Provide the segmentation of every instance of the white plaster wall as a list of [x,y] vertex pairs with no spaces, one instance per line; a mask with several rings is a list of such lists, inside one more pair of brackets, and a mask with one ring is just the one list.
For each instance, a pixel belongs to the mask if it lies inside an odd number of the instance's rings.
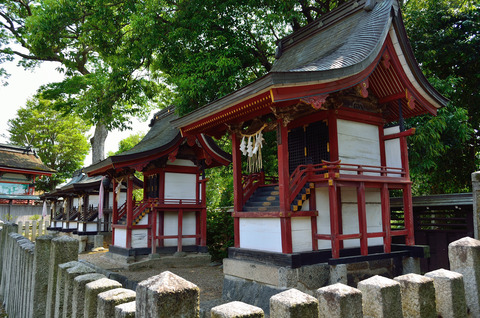
[[240,218],[240,247],[244,248],[275,252],[282,252],[281,232],[280,219],[278,218]]
[[292,248],[293,252],[297,252],[312,251],[312,242],[311,217],[295,217],[291,219],[292,229]]
[[126,229],[113,229],[114,241],[114,246],[125,248],[126,248]]
[[[178,235],[178,212],[164,212],[164,235]],[[189,211],[183,213],[182,224],[182,229],[183,235],[194,235],[196,231],[196,221],[195,212]],[[183,238],[182,241],[182,246],[188,246],[195,245],[196,241],[195,238]],[[178,246],[178,239],[165,239],[164,242],[164,246]],[[157,230],[159,227],[159,220],[157,223]]]
[[77,229],[77,222],[73,221],[70,221],[68,224],[68,228],[71,229]]
[[[316,202],[318,214],[317,219],[317,234],[331,235],[330,220],[330,211],[329,200],[328,189],[329,188],[325,187],[315,189],[316,195]],[[318,240],[318,249],[331,249],[331,240]]]
[[[119,207],[125,203],[127,198],[127,196],[126,192],[120,192],[118,201],[118,207]],[[113,204],[113,200],[113,196],[111,201],[108,202],[112,202],[111,204]]]
[[132,239],[131,244],[132,242],[132,248],[143,248],[148,247],[148,230],[146,229],[133,229],[132,232]]
[[[343,233],[348,234],[359,233],[358,209],[357,200],[357,192],[355,188],[341,188],[342,208]],[[378,232],[382,232],[381,203],[380,189],[366,189],[365,197],[366,205],[367,233]],[[360,239],[344,240],[344,247],[360,247]],[[368,241],[369,246],[384,244],[382,238],[370,238]]]
[[[385,143],[386,163],[387,167],[402,168],[401,156],[400,139],[396,138],[397,139],[386,140]],[[389,135],[394,134],[400,132],[399,126],[395,126],[384,129],[384,135]],[[388,176],[395,177],[400,177],[400,174],[392,174]]]
[[90,195],[89,198],[89,205],[91,205],[95,207],[98,207],[99,200],[99,196],[97,195]]
[[90,222],[86,224],[86,231],[89,232],[97,231],[97,223],[94,223]]
[[196,199],[196,174],[178,173],[174,173],[166,172],[165,175],[165,199]]
[[169,159],[167,162],[167,165],[172,166],[180,166],[195,167],[195,164],[190,160],[181,159],[177,159],[173,162],[172,163]]
[[72,207],[78,207],[79,198],[78,197],[74,197],[73,200]]
[[[339,119],[337,121],[339,158],[342,163],[381,166],[379,136],[378,126]],[[355,173],[357,172],[349,172],[343,171],[340,173]]]

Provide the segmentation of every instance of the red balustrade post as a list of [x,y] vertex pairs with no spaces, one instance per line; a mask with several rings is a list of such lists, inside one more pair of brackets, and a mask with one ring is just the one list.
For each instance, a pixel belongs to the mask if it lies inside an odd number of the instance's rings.
[[178,231],[177,246],[177,250],[178,252],[182,252],[182,247],[183,241],[182,243],[183,229],[183,209],[180,209],[178,213]]
[[116,229],[115,229],[114,225],[118,223],[118,207],[117,196],[115,190],[117,186],[117,182],[116,181],[112,176],[113,201],[112,204],[112,241],[111,243],[114,247],[115,243],[115,233]]
[[382,223],[384,238],[384,253],[391,253],[391,229],[390,206],[390,196],[388,187],[388,183],[384,183],[381,190],[381,199],[382,219]]
[[360,184],[357,188],[357,200],[358,210],[359,228],[359,232],[361,236],[360,239],[361,255],[368,255],[368,243],[367,230],[366,211],[365,188],[364,182],[360,182]]
[[126,247],[127,249],[131,248],[132,234],[133,212],[133,175],[129,175],[127,179],[127,192],[126,211],[127,215],[126,220],[127,225],[126,228]]

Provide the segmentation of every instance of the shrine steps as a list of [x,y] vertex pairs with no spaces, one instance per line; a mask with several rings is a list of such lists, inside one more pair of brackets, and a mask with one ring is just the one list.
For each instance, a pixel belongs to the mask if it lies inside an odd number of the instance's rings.
[[279,211],[280,207],[279,194],[278,186],[274,185],[269,186],[263,186],[258,188],[249,199],[244,206],[243,211],[246,212],[266,212]]

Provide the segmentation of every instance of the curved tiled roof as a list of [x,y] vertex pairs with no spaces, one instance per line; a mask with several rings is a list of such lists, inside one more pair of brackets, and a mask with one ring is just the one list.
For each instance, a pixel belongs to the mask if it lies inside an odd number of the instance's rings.
[[25,170],[37,174],[51,175],[56,170],[51,169],[44,164],[34,151],[29,148],[0,144],[0,168],[8,169]]
[[[317,20],[296,31],[279,42],[277,50],[277,59],[269,73],[246,86],[236,91],[200,108],[172,122],[177,127],[182,128],[210,117],[214,114],[222,112],[248,99],[278,88],[314,85],[326,83],[331,83],[356,76],[376,63],[389,34],[394,29],[402,45],[400,54],[406,58],[409,71],[416,75],[420,90],[429,95],[428,99],[435,109],[446,105],[447,100],[432,88],[421,72],[411,50],[405,33],[397,0],[360,0],[349,1]],[[348,87],[333,87],[322,92],[326,94],[359,84],[362,79],[358,81],[350,83]],[[320,94],[314,92],[310,95]]]
[[[88,173],[107,167],[114,167],[116,164],[146,157],[152,155],[159,154],[171,148],[180,142],[183,137],[181,135],[180,130],[172,125],[171,122],[179,117],[175,113],[175,106],[171,106],[162,110],[155,114],[149,125],[151,128],[141,141],[135,146],[129,150],[117,155],[112,156],[98,163],[84,169]],[[227,161],[231,161],[231,156],[220,149],[210,137],[205,136],[209,148],[220,157]]]
[[[343,11],[350,9],[348,5],[339,10],[344,14],[350,14],[349,19],[343,19],[335,23],[334,18],[328,15],[312,23],[305,32],[309,33],[307,38],[294,39],[296,34],[303,34],[302,30],[282,40],[279,46],[285,48],[280,57],[272,67],[271,72],[321,72],[326,77],[331,76],[327,71],[349,68],[353,68],[348,75],[353,75],[357,71],[361,71],[373,61],[379,52],[389,29],[390,14],[392,5],[391,0],[378,3],[372,11],[358,10],[352,13]],[[343,73],[337,75],[347,75]]]

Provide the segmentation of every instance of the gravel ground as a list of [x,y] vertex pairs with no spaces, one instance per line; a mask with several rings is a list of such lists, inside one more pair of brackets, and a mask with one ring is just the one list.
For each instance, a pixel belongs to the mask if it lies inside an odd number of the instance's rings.
[[221,265],[217,263],[213,263],[201,266],[190,267],[184,266],[173,267],[162,264],[156,264],[149,268],[144,268],[133,270],[125,270],[126,264],[112,259],[106,256],[106,251],[95,252],[79,254],[79,259],[90,263],[94,265],[115,273],[125,276],[128,280],[138,282],[159,274],[164,271],[169,271],[197,285],[200,289],[200,298],[201,302],[210,301],[220,299],[222,295],[223,277],[223,270]]

